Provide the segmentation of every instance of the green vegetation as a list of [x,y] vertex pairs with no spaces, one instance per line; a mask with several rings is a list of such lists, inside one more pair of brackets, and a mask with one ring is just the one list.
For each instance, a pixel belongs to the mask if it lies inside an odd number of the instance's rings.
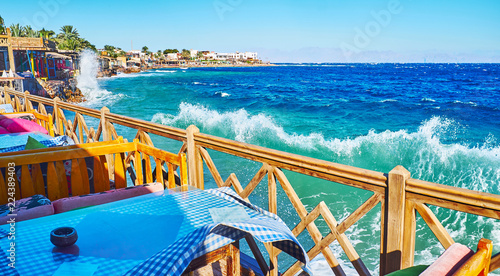
[[126,56],[126,52],[121,49],[121,48],[109,45],[105,45],[104,48],[104,49],[109,57],[116,58],[122,56]]
[[0,15],[0,34],[5,32],[5,29],[4,20]]
[[166,55],[170,53],[178,53],[180,52],[176,49],[167,49],[163,51],[163,54]]
[[189,50],[185,49],[183,49],[181,53],[182,58],[188,60],[186,59],[191,59],[191,54]]

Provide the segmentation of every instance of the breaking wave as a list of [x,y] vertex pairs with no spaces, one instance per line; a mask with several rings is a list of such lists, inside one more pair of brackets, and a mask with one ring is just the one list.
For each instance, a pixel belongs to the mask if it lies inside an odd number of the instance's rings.
[[77,78],[77,86],[82,92],[85,97],[86,101],[80,104],[82,105],[94,107],[103,103],[109,104],[110,101],[113,102],[125,96],[122,94],[114,94],[111,92],[101,88],[97,79],[98,68],[97,57],[93,51],[89,50],[85,50],[80,53],[80,74]]
[[180,103],[178,115],[156,113],[152,121],[168,125],[184,128],[194,123],[203,132],[240,141],[307,155],[322,159],[380,171],[388,172],[397,165],[402,165],[412,172],[414,178],[493,193],[500,194],[500,190],[497,184],[500,180],[500,147],[493,136],[486,137],[482,145],[470,145],[455,143],[448,144],[444,141],[462,128],[457,122],[441,117],[433,117],[421,123],[420,127],[414,133],[407,130],[377,132],[373,130],[364,135],[353,138],[328,138],[320,133],[299,134],[288,132],[270,116],[263,114],[251,115],[244,109],[222,113],[204,106],[185,103]]

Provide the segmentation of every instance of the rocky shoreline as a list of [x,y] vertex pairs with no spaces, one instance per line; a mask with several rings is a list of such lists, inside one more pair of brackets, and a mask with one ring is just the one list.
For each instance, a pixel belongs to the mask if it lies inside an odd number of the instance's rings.
[[[85,97],[81,90],[77,86],[77,79],[75,77],[64,80],[47,80],[37,79],[39,89],[30,93],[49,98],[59,97],[62,101],[73,103],[80,103],[86,101]],[[185,66],[174,65],[176,66],[163,66],[141,67],[142,68],[134,67],[122,68],[102,70],[97,73],[97,78],[116,76],[119,73],[129,74],[142,72],[154,69],[180,68]],[[186,66],[192,68],[206,68],[229,67],[258,67],[277,66],[273,64],[223,64],[203,65],[191,64]]]

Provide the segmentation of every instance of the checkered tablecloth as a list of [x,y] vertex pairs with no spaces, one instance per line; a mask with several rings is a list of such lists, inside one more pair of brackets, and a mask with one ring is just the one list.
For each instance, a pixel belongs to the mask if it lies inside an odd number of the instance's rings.
[[[305,252],[286,225],[275,215],[252,205],[244,201],[229,188],[208,190],[193,190],[186,192],[175,192],[167,190],[164,194],[152,194],[70,212],[18,223],[16,227],[16,270],[9,270],[7,266],[9,262],[5,257],[0,255],[0,275],[52,275],[63,262],[73,262],[99,265],[95,275],[180,275],[190,262],[195,258],[241,238],[249,233],[262,242],[273,242],[273,245],[306,264],[308,260]],[[184,218],[175,241],[153,256],[145,260],[120,260],[87,256],[79,256],[57,253],[52,253],[53,246],[49,239],[49,234],[52,229],[62,226],[72,226],[78,230],[78,225],[88,214],[97,212],[115,212],[121,214],[165,215],[182,214]],[[250,218],[246,221],[214,224],[209,209],[222,207],[243,207]],[[7,237],[0,236],[0,246],[2,254],[6,254],[10,242]],[[8,232],[9,226],[0,226],[0,230]]]
[[[75,144],[73,140],[68,136],[64,135],[65,136],[60,136],[49,139],[44,140],[40,138],[40,143],[48,147],[65,146],[69,145],[73,145]],[[10,152],[21,151],[25,149],[25,146],[26,142],[23,143],[25,144],[13,146],[12,147],[0,148],[0,153]],[[26,134],[21,136],[26,136],[24,140],[28,139],[29,134]],[[2,145],[0,146],[4,146],[6,145]]]

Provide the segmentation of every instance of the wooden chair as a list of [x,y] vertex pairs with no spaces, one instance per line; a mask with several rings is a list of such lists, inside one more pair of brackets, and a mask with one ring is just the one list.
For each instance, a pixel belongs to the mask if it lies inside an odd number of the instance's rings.
[[196,270],[198,275],[218,275],[219,271],[214,272],[208,265],[215,263],[225,258],[226,262],[225,270],[220,271],[221,275],[241,275],[240,266],[240,253],[239,249],[238,242],[234,242],[236,243],[229,244],[195,259],[191,261],[191,262],[182,275],[193,275]]
[[407,276],[411,275],[434,276],[443,276],[447,275],[460,276],[486,276],[489,270],[493,246],[492,241],[482,238],[478,243],[477,250],[475,253],[464,245],[456,243],[449,247],[434,263],[429,266],[423,265],[411,267],[388,274],[388,276],[394,276],[403,275]]
[[485,276],[488,274],[489,270],[492,253],[493,248],[493,244],[490,240],[482,238],[478,244],[476,253],[465,262],[453,275],[454,276],[476,275],[481,276]]
[[33,121],[37,123],[43,127],[48,131],[49,135],[54,137],[54,126],[52,120],[52,116],[50,115],[44,115],[34,110],[33,110],[26,112],[4,113],[0,113],[0,120],[4,119],[15,118],[28,118]]
[[[111,189],[111,182],[117,189],[127,187],[126,172],[132,173],[131,177],[135,186],[153,182],[153,172],[151,163],[156,164],[156,182],[160,182],[170,188],[175,188],[174,172],[178,166],[180,170],[181,187],[187,188],[187,170],[185,154],[176,154],[161,150],[141,143],[137,140],[126,143],[120,136],[117,140],[76,145],[23,151],[0,154],[0,204],[7,204],[9,183],[15,182],[16,189],[15,198],[19,199],[38,194],[44,195],[52,201],[67,197],[107,191]],[[21,167],[21,173],[20,184],[17,176],[9,179],[9,175],[6,175],[9,164],[13,164],[17,167]],[[90,184],[86,161],[89,157],[93,159],[93,192]],[[69,184],[64,165],[64,160],[71,160],[71,175]],[[164,164],[170,173],[166,183],[163,178]],[[41,164],[47,163],[46,177],[42,173]],[[146,160],[144,167],[141,160]],[[143,170],[146,172],[144,177]]]

